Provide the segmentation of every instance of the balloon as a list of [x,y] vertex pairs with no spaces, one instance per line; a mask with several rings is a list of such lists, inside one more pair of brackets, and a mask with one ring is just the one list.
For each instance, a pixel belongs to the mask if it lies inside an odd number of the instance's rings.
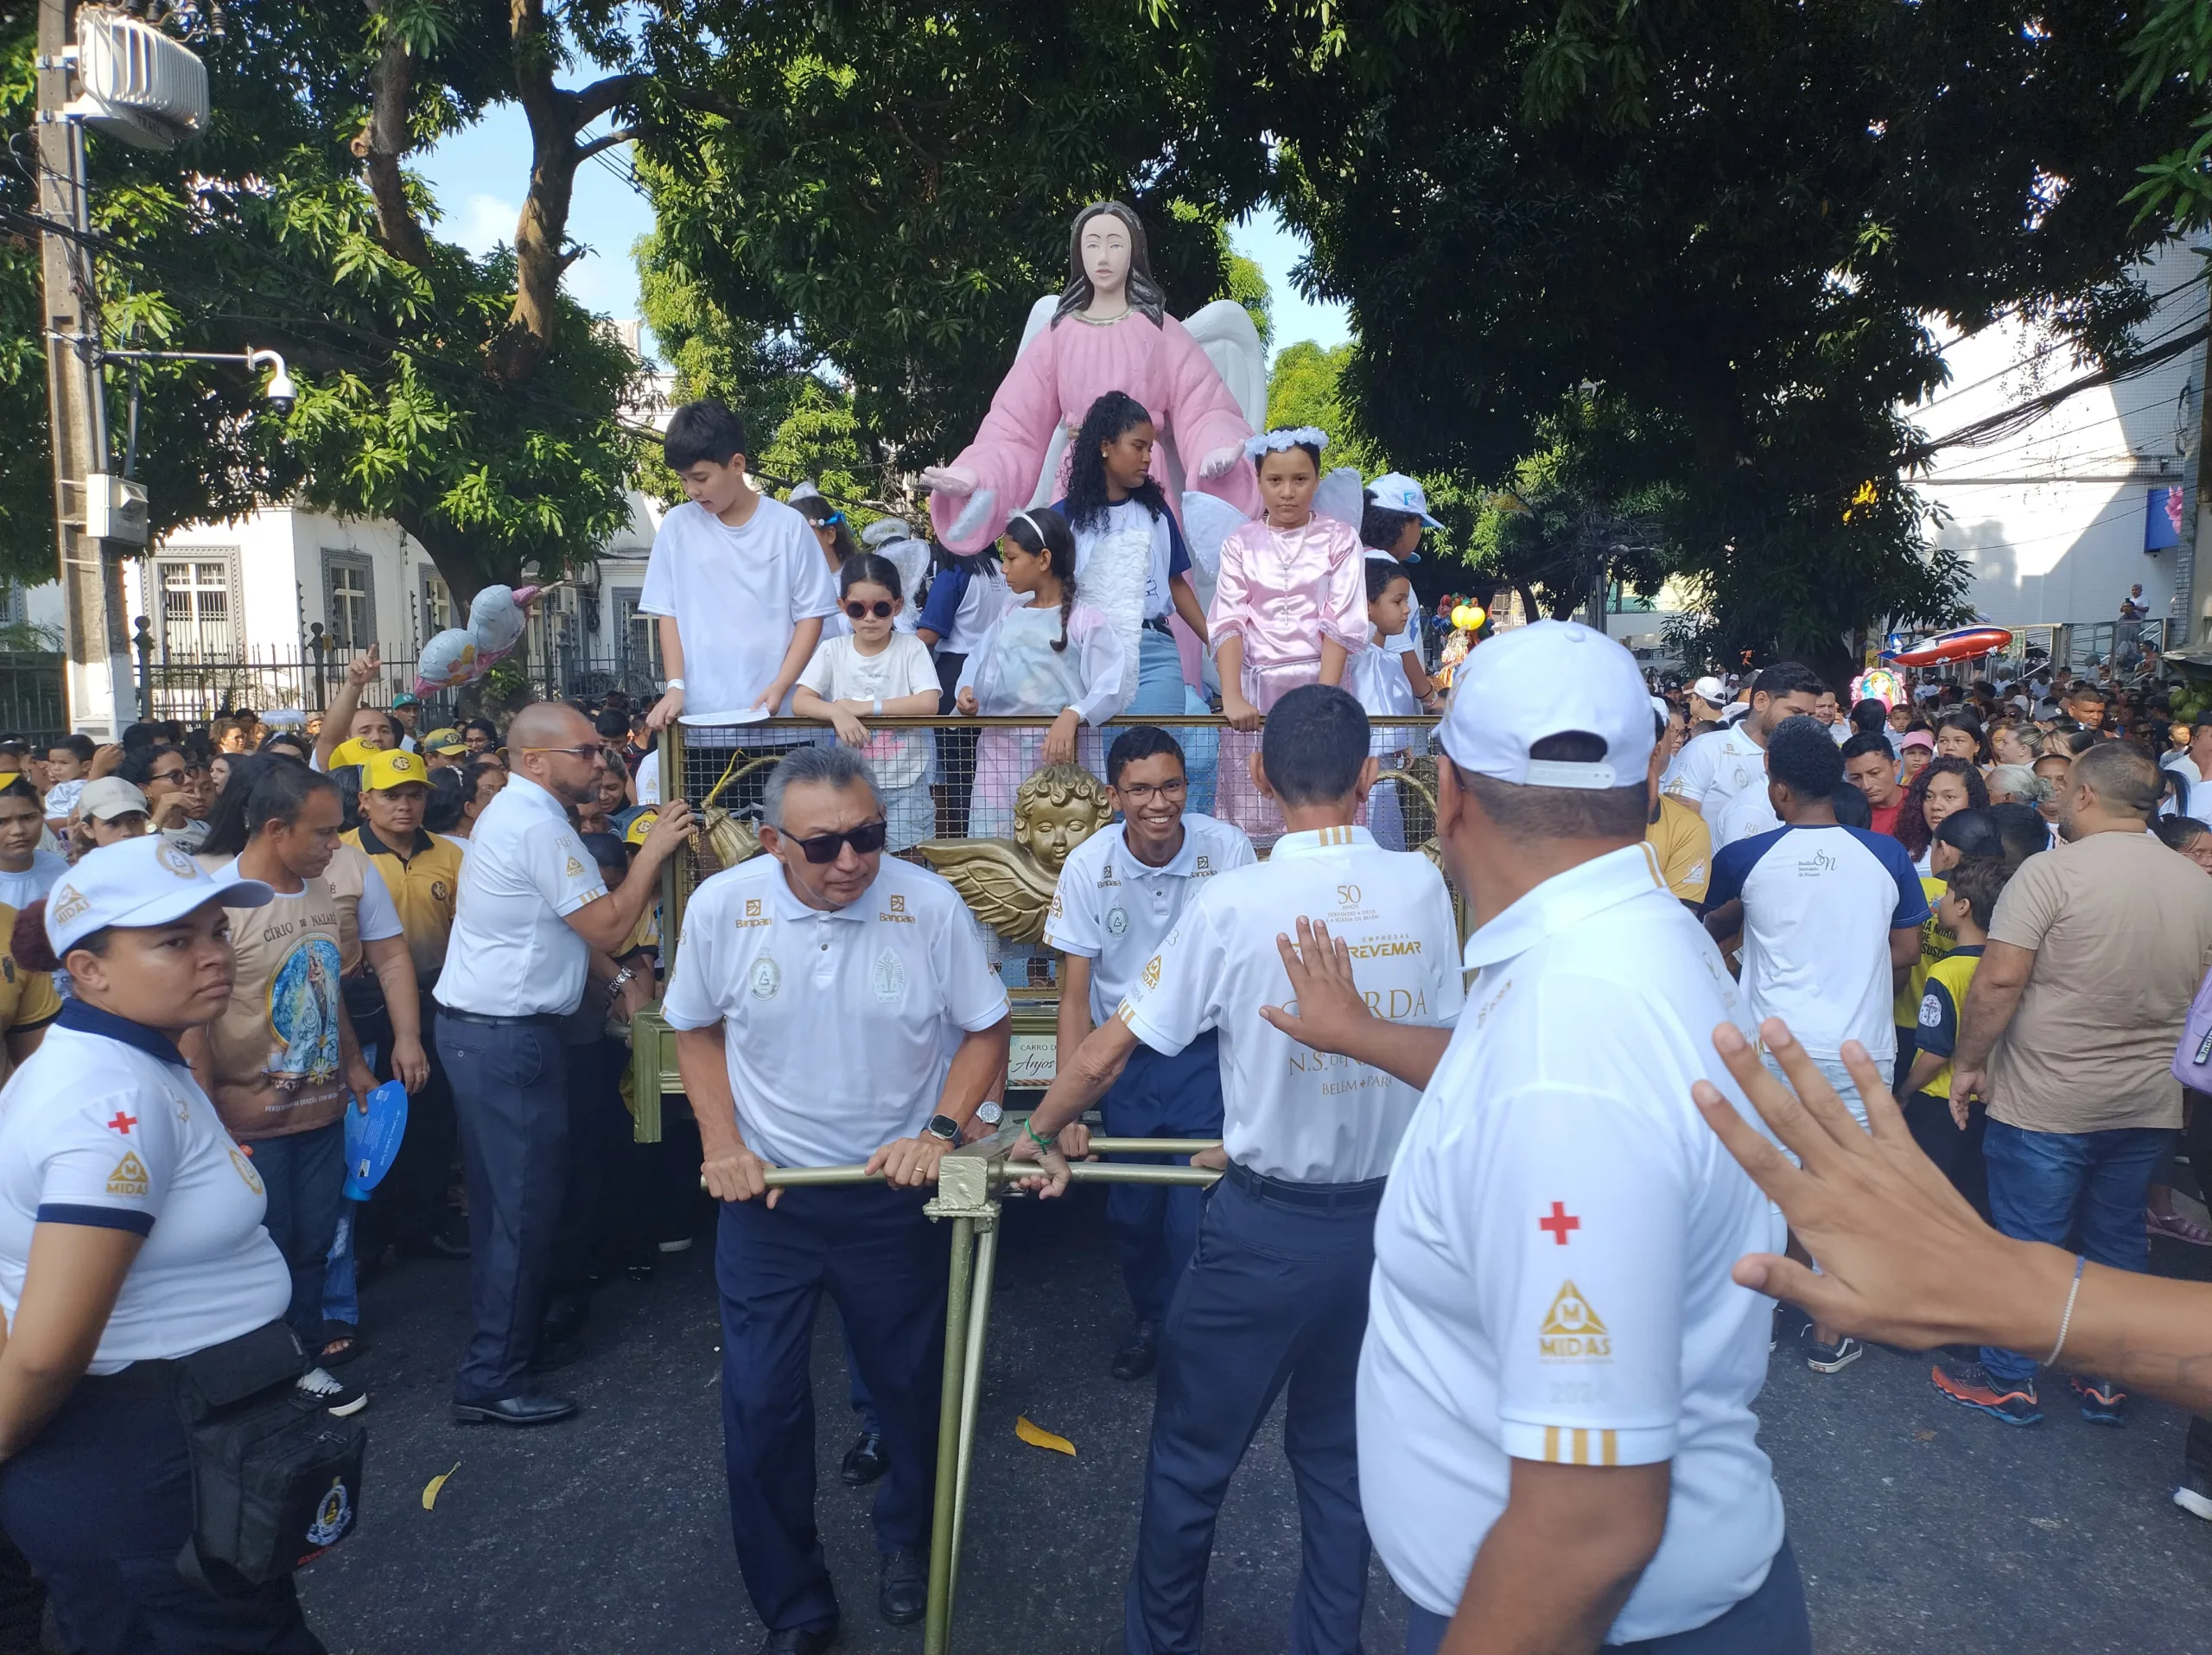
[[1895,705],[1902,695],[1902,688],[1895,673],[1884,667],[1868,670],[1853,681],[1850,691],[1853,701],[1872,699],[1878,701],[1886,708]]
[[466,630],[450,627],[435,635],[424,646],[417,664],[417,674],[414,687],[416,696],[426,696],[451,690],[480,678],[489,663],[484,659],[477,640]]
[[471,605],[468,629],[484,655],[493,659],[505,653],[521,641],[526,624],[526,607],[538,594],[539,589],[532,585],[517,589],[494,584],[479,591]]
[[1470,631],[1478,630],[1485,622],[1488,617],[1483,605],[1471,604],[1466,607],[1469,617],[1465,628]]

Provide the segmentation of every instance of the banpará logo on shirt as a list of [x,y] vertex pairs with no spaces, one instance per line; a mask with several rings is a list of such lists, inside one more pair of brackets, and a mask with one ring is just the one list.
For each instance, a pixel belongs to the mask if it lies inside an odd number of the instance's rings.
[[735,921],[736,928],[742,929],[766,926],[772,923],[772,918],[765,915],[763,900],[759,898],[746,898],[744,907],[744,917]]
[[906,913],[906,896],[902,894],[893,894],[889,899],[889,910],[894,913]]
[[1122,908],[1116,907],[1109,912],[1106,920],[1106,930],[1113,936],[1119,937],[1127,933],[1129,923],[1127,913]]
[[763,1000],[773,998],[779,990],[781,977],[780,966],[772,958],[762,957],[755,961],[749,972],[750,990],[753,996]]
[[1210,875],[1213,872],[1209,854],[1200,853],[1195,859],[1193,872],[1198,875]]
[[1574,1362],[1611,1361],[1610,1338],[1606,1326],[1572,1280],[1565,1280],[1541,1324],[1539,1340],[1540,1359],[1546,1361]]
[[142,1199],[149,1195],[149,1176],[144,1164],[134,1151],[126,1151],[110,1174],[105,1185],[106,1192],[111,1195]]

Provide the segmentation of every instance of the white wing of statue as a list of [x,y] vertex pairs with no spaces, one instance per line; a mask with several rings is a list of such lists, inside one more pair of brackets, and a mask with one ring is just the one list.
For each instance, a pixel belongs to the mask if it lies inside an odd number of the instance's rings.
[[[1266,430],[1267,367],[1264,350],[1250,315],[1235,301],[1224,299],[1210,302],[1185,320],[1185,327],[1212,362],[1255,432]],[[1186,456],[1192,467],[1204,456]]]
[[899,570],[905,602],[895,624],[899,630],[912,631],[918,626],[920,602],[918,595],[928,574],[932,556],[927,541],[909,537],[881,543],[876,550]]
[[1106,534],[1094,543],[1084,563],[1077,598],[1099,612],[1109,621],[1124,650],[1122,706],[1134,697],[1138,686],[1139,657],[1152,543],[1149,527]]
[[[1026,503],[1029,506],[1049,505],[1057,497],[1058,475],[1069,435],[1064,424],[1057,430],[1046,451],[1036,488],[1031,499]],[[1032,308],[1026,322],[1017,357],[1049,328],[1061,296],[1052,293],[1037,300]]]
[[1363,523],[1365,490],[1361,473],[1356,467],[1337,467],[1325,474],[1317,488],[1313,503],[1313,512],[1348,524],[1357,534]]
[[1214,495],[1192,489],[1181,496],[1181,520],[1186,546],[1192,560],[1192,582],[1202,608],[1210,610],[1220,563],[1220,548],[1227,537],[1247,520],[1243,512]]

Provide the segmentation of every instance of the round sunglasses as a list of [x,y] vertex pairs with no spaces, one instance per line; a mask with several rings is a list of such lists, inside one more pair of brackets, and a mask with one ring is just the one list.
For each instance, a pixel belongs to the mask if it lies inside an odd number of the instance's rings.
[[872,614],[878,619],[888,618],[893,614],[895,606],[890,601],[876,601],[872,604],[859,601],[848,601],[842,606],[846,614],[855,621]]

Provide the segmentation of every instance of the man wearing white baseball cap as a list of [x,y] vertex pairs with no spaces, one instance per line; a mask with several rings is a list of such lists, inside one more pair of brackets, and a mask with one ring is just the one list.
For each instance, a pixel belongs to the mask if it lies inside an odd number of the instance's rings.
[[1433,1655],[1452,1629],[1516,1648],[1574,1648],[1662,1640],[1669,1655],[1807,1655],[1811,1643],[1802,1590],[1751,1405],[1764,1379],[1770,1303],[1729,1278],[1738,1249],[1771,1250],[1769,1205],[1725,1155],[1708,1152],[1688,1088],[1704,1079],[1746,1107],[1710,1043],[1716,1024],[1751,1025],[1716,949],[1663,883],[1643,837],[1655,720],[1637,669],[1626,649],[1578,624],[1543,621],[1497,637],[1468,658],[1442,729],[1436,826],[1446,861],[1472,911],[1466,1010],[1452,1032],[1382,1023],[1367,1011],[1347,950],[1303,919],[1284,951],[1296,1009],[1263,1014],[1303,1044],[1384,1068],[1426,1091],[1395,1162],[1377,1225],[1370,1319],[1359,1375],[1360,1488],[1376,1550],[1409,1600],[1408,1655]]

